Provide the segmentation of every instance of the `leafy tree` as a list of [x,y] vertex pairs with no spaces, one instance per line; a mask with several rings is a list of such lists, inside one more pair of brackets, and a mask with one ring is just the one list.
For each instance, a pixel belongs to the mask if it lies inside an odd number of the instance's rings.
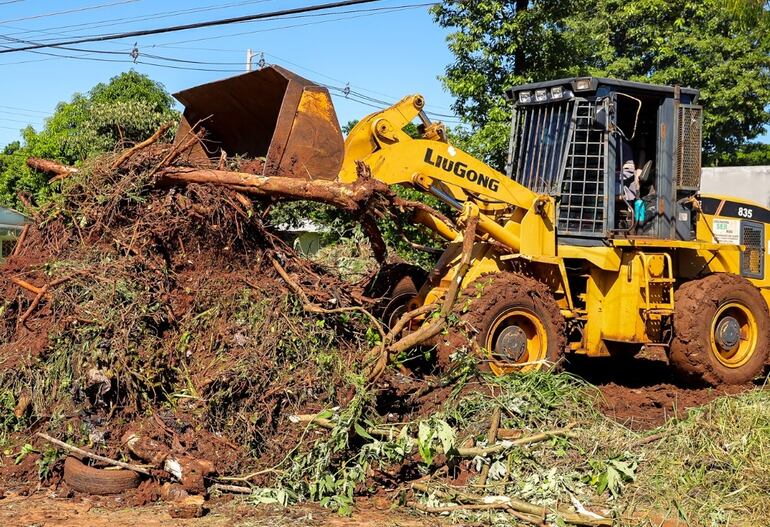
[[685,85],[700,88],[705,109],[704,144],[708,156],[713,158],[718,153],[735,151],[738,146],[760,135],[770,118],[765,105],[770,99],[770,28],[763,11],[761,23],[747,25],[722,0],[546,0],[522,1],[493,0],[482,2],[446,2],[434,7],[435,18],[442,26],[454,29],[448,45],[455,56],[442,81],[457,98],[455,109],[471,127],[460,133],[461,145],[472,153],[481,156],[499,168],[503,166],[508,138],[511,104],[502,98],[505,88],[522,83],[576,75],[601,75],[656,83]]
[[8,145],[0,156],[0,204],[18,207],[17,194],[21,192],[32,194],[43,200],[50,191],[45,176],[31,172],[25,165],[25,159],[30,156],[52,159],[70,165],[76,165],[91,157],[111,150],[118,146],[143,140],[153,133],[162,123],[178,120],[178,114],[173,108],[175,102],[162,85],[137,72],[128,71],[97,85],[86,94],[74,94],[69,102],[59,102],[54,113],[39,132],[29,126],[22,131],[23,143],[15,142]]
[[754,143],[750,143],[740,147],[737,151],[730,153],[721,155],[715,164],[719,166],[766,166],[770,165],[770,144]]

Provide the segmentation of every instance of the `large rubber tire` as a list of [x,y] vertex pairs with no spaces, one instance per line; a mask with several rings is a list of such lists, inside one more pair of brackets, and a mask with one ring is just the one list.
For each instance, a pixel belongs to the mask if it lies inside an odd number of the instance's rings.
[[[511,272],[501,272],[496,274],[484,276],[471,283],[462,293],[456,304],[456,314],[459,318],[459,323],[449,328],[447,334],[441,338],[437,346],[437,359],[442,368],[451,365],[453,354],[472,340],[488,355],[480,358],[482,369],[488,369],[499,376],[516,371],[524,372],[560,367],[566,344],[566,322],[549,289],[536,279]],[[523,348],[518,348],[515,361],[503,359],[503,355],[495,352],[501,342],[501,334],[507,328],[527,338]],[[524,339],[519,336],[519,344],[524,343]]]
[[368,287],[366,292],[370,297],[379,299],[374,309],[374,313],[383,323],[387,330],[406,312],[408,303],[416,296],[420,288],[427,278],[427,273],[422,269],[413,265],[404,263],[386,264]]
[[[770,343],[770,316],[767,305],[758,289],[747,280],[736,275],[719,273],[685,283],[675,292],[675,307],[673,324],[674,336],[669,352],[669,361],[685,379],[714,385],[723,384],[741,384],[751,381],[761,372],[767,360]],[[728,317],[733,319],[740,329],[738,344],[728,348],[716,334],[718,329]]]
[[70,456],[65,459],[64,468],[64,480],[70,488],[76,491],[90,494],[101,495],[118,494],[130,489],[136,488],[140,482],[140,475],[130,470],[104,470],[85,465],[75,457]]

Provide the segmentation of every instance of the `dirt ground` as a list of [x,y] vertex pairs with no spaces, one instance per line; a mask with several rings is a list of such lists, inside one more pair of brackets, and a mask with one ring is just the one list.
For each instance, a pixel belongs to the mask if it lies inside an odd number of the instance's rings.
[[343,517],[314,505],[293,506],[289,508],[269,506],[254,506],[241,499],[222,498],[208,502],[211,511],[200,519],[174,519],[169,515],[167,504],[158,503],[141,507],[130,507],[119,498],[103,498],[89,497],[70,499],[58,497],[55,493],[41,491],[28,496],[9,493],[0,501],[0,525],[7,527],[116,527],[128,526],[159,527],[310,527],[320,526],[341,527],[424,527],[453,525],[438,519],[419,516],[403,512],[390,510],[392,502],[384,498],[360,501],[356,511],[349,517]]
[[662,352],[644,350],[634,359],[620,360],[593,358],[573,359],[567,369],[596,386],[601,394],[599,409],[602,413],[635,430],[642,430],[657,427],[671,418],[685,416],[688,409],[706,404],[719,396],[739,393],[758,387],[751,383],[741,385],[723,385],[716,387],[700,387],[684,383],[677,379]]

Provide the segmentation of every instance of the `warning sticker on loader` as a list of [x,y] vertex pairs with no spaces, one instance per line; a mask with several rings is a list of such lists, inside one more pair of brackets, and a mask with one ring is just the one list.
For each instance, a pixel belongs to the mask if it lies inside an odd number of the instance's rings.
[[715,218],[712,225],[714,240],[715,243],[740,245],[740,220],[736,219],[727,219]]

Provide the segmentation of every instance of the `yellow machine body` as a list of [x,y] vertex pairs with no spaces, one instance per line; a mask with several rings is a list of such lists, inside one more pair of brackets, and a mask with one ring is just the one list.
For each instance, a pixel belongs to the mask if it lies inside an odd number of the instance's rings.
[[[526,268],[528,273],[547,285],[571,329],[567,346],[573,352],[595,356],[607,355],[624,346],[669,345],[677,284],[713,273],[727,273],[746,276],[758,288],[766,302],[770,301],[770,281],[766,278],[769,210],[761,205],[722,196],[700,196],[694,191],[686,201],[697,219],[691,240],[662,239],[651,236],[613,235],[594,243],[573,243],[557,233],[559,203],[551,193],[534,191],[449,143],[441,123],[431,123],[424,113],[425,100],[419,95],[408,96],[389,108],[370,114],[355,125],[343,143],[328,91],[285,71],[267,69],[223,81],[181,93],[180,100],[190,102],[180,134],[196,121],[208,117],[219,145],[230,154],[265,154],[269,166],[280,167],[294,176],[352,182],[358,177],[356,162],[366,163],[374,178],[391,185],[404,185],[432,194],[457,210],[460,224],[471,215],[479,217],[477,239],[463,287],[483,276]],[[412,302],[412,308],[441,300],[458,268],[462,236],[458,230],[422,210],[413,219],[449,241],[430,279]],[[743,221],[758,225],[762,236],[748,248],[741,239]],[[405,125],[420,119],[422,138],[416,139],[404,132]],[[259,87],[267,85],[277,108],[267,108],[259,95]],[[249,106],[237,94],[246,94],[254,102]],[[260,133],[249,135],[249,126],[254,126]],[[665,140],[665,124],[657,131]],[[276,93],[286,87],[285,98]],[[238,88],[227,97],[229,86]],[[235,118],[237,127],[226,123]]]

